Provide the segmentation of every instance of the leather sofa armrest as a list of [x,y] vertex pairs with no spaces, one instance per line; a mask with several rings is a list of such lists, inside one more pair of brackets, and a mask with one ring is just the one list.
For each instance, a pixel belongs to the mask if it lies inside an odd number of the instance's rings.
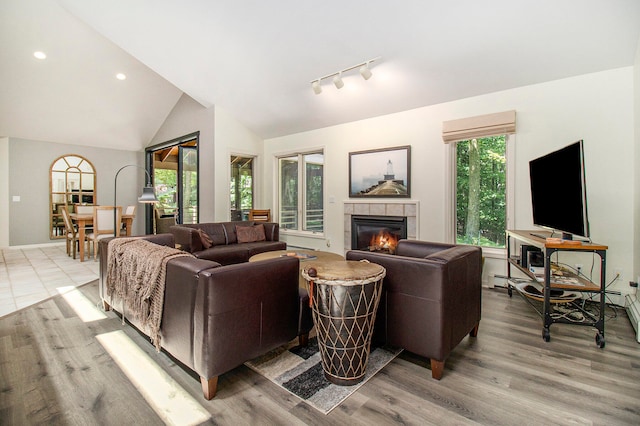
[[441,300],[444,286],[443,276],[446,265],[441,262],[430,261],[423,258],[418,258],[365,251],[351,250],[346,253],[346,260],[360,260],[364,259],[383,266],[387,272],[383,282],[383,290],[400,293],[425,299]]
[[192,253],[203,250],[202,244],[199,233],[196,228],[188,227],[186,226],[177,225],[169,227],[169,229],[175,240],[175,243],[181,245],[181,249],[190,253]]
[[449,249],[456,246],[452,244],[411,240],[404,239],[400,240],[396,248],[396,255],[418,258],[423,258],[439,251]]
[[299,261],[294,258],[280,257],[275,259],[231,265],[200,271],[198,289],[194,311],[193,349],[195,369],[201,376],[210,377],[219,375],[294,338],[298,334],[299,312]]
[[279,241],[279,225],[278,223],[270,222],[265,222],[264,225],[265,232],[265,236],[267,241]]
[[[434,300],[440,300],[459,297],[459,292],[481,292],[481,284],[482,253],[480,248],[473,246],[451,246],[450,249],[438,251],[426,258],[421,258],[353,250],[346,252],[346,260],[358,260],[365,259],[373,263],[379,264],[387,269],[387,274],[385,281],[391,291]],[[417,286],[416,283],[425,283]]]
[[[113,238],[105,238],[98,241],[99,269],[99,293],[101,298],[104,299],[106,294],[105,289],[105,284],[108,267],[108,244]],[[147,235],[128,237],[126,238],[134,238],[145,239],[156,244],[172,247],[175,246],[173,234],[159,234],[157,235]]]

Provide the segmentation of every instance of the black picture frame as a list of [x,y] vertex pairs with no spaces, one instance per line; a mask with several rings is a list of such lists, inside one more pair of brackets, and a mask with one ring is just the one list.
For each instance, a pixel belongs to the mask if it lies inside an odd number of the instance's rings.
[[410,198],[411,168],[411,146],[400,146],[388,148],[376,149],[349,153],[349,198]]

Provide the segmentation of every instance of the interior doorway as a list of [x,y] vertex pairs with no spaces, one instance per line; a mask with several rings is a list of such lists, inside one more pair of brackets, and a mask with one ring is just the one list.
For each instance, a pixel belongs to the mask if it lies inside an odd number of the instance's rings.
[[239,221],[248,220],[250,210],[253,209],[254,199],[254,157],[235,155],[231,155],[230,162],[230,168],[231,172],[230,181],[230,203],[231,209],[230,213],[231,221]]
[[166,231],[167,220],[175,220],[176,224],[199,223],[199,168],[198,153],[199,131],[191,134],[147,148],[146,153],[146,167],[152,177],[154,187],[159,203],[147,211],[146,230],[147,234],[156,233],[160,230]]

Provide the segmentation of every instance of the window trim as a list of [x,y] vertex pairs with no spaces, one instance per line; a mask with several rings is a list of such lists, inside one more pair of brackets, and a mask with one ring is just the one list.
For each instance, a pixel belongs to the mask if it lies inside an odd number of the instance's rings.
[[[281,158],[296,156],[300,157],[302,156],[321,153],[323,156],[323,165],[326,165],[326,161],[325,146],[320,147],[316,147],[303,150],[293,150],[274,153],[273,159],[274,163],[274,172],[275,176],[273,181],[275,186],[274,191],[275,196],[274,203],[274,221],[280,224],[280,199],[281,185],[280,166],[279,162]],[[280,228],[280,233],[286,235],[317,238],[324,238],[326,231],[326,209],[323,208],[323,232],[313,231],[308,231],[301,229],[290,229]],[[304,211],[305,198],[298,196],[298,206],[299,224],[305,220]],[[323,166],[323,184],[322,199],[326,201],[326,188],[324,170]],[[306,175],[302,172],[303,184],[306,183]]]
[[[452,143],[448,143],[445,149],[445,162],[448,172],[445,176],[445,183],[446,187],[445,196],[445,240],[453,244],[457,243],[456,242],[456,148],[458,141]],[[515,192],[515,154],[516,138],[515,134],[505,134],[506,148],[506,229],[514,229],[515,221],[515,205],[516,201]],[[483,255],[496,258],[505,258],[506,254],[506,248],[500,248],[479,246],[483,249]]]

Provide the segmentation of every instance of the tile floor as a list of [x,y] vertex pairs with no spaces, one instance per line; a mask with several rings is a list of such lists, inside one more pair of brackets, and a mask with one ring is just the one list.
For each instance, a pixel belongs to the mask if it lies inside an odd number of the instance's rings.
[[0,317],[58,294],[57,287],[76,286],[98,279],[99,263],[91,259],[81,262],[77,259],[67,256],[64,244],[60,245],[56,244],[44,247],[0,249]]

